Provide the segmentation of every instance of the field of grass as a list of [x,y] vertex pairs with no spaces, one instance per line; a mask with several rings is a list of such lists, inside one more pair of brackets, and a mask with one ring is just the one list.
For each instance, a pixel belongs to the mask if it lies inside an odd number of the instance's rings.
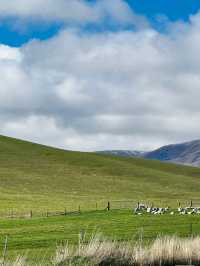
[[153,202],[157,204],[161,202],[166,205],[177,206],[177,200],[184,201],[192,199],[198,202],[200,195],[200,169],[140,159],[124,158],[120,158],[90,153],[85,153],[66,151],[5,137],[0,136],[0,212],[5,212],[16,211],[20,212],[33,210],[34,211],[59,210],[77,210],[79,204],[83,210],[95,209],[96,201],[101,208],[105,207],[107,201],[121,200],[125,201],[130,199],[134,202],[141,201]]
[[[131,210],[138,201],[145,202],[164,207],[168,206],[177,207],[178,200],[186,206],[192,198],[194,205],[200,204],[200,169],[191,167],[181,166],[142,159],[124,158],[101,155],[93,153],[86,153],[66,151],[6,137],[0,136],[0,250],[3,250],[5,240],[8,236],[8,257],[30,251],[30,260],[36,261],[47,255],[52,254],[56,246],[67,242],[71,245],[77,245],[80,233],[86,233],[86,242],[96,232],[100,232],[110,240],[125,241],[129,240],[134,241],[141,240],[146,243],[151,242],[157,235],[169,235],[188,236],[192,234],[196,235],[200,234],[200,217],[193,215],[184,216],[167,214],[163,216],[147,215],[138,216],[133,214]],[[77,211],[81,205],[81,212],[72,215],[51,217],[40,217],[42,213],[58,211]],[[19,215],[32,213],[32,218],[22,219],[16,218],[10,219],[2,218],[11,213]],[[104,211],[108,201],[111,201],[111,212]],[[128,204],[129,210],[122,208]]]
[[[110,212],[106,211],[93,211],[85,212],[75,215],[43,218],[21,219],[0,219],[0,250],[3,252],[6,235],[8,239],[6,259],[13,259],[19,254],[27,256],[29,263],[35,265],[44,261],[41,265],[45,265],[55,254],[55,250],[60,246],[65,247],[68,243],[69,247],[79,245],[80,235],[84,235],[84,243],[88,242],[92,236],[99,233],[106,239],[111,242],[115,240],[117,242],[122,243],[126,242],[126,245],[135,245],[135,243],[141,243],[147,245],[151,244],[157,237],[170,236],[174,236],[187,237],[199,235],[200,231],[200,216],[196,215],[170,215],[168,214],[160,216],[154,215],[143,215],[141,216],[135,215],[129,210],[111,210]],[[64,266],[69,264],[60,264]],[[86,265],[84,264],[75,264],[78,265]]]
[[68,243],[75,245],[78,243],[79,235],[81,232],[86,234],[86,240],[90,239],[93,234],[97,232],[101,233],[110,240],[131,240],[136,241],[142,238],[144,242],[148,242],[160,235],[174,235],[183,236],[198,235],[200,232],[200,216],[196,215],[193,216],[171,215],[158,216],[154,215],[145,215],[141,216],[135,215],[130,211],[126,210],[114,210],[109,212],[105,211],[93,211],[81,213],[80,215],[75,215],[56,217],[25,219],[0,219],[0,249],[3,250],[4,241],[7,234],[8,238],[8,246],[10,251],[28,250],[27,249],[33,250],[37,249],[38,253],[40,249],[46,249],[46,251],[55,248],[56,244]]

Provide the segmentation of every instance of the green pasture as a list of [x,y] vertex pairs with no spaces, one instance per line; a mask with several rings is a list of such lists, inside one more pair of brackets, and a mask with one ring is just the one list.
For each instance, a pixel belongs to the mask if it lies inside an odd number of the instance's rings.
[[83,210],[95,210],[96,202],[100,208],[104,208],[107,201],[133,201],[131,202],[143,201],[172,206],[176,207],[178,201],[182,201],[184,205],[190,200],[198,202],[200,197],[200,169],[191,167],[181,166],[142,159],[124,158],[88,153],[66,151],[14,139],[6,137],[0,136],[0,214],[7,214],[13,212],[28,212],[32,210],[35,212],[42,212],[60,210],[76,210],[80,204]]
[[[96,154],[67,151],[0,136],[0,251],[5,247],[5,239],[8,238],[8,256],[29,252],[34,261],[43,257],[47,254],[55,252],[56,246],[66,244],[77,245],[80,233],[86,235],[85,241],[88,241],[91,236],[97,232],[112,240],[123,241],[150,241],[159,235],[169,235],[176,234],[182,236],[196,235],[200,233],[200,217],[196,215],[163,215],[159,216],[153,215],[133,215],[132,210],[136,205],[138,201],[160,207],[166,207],[177,208],[179,202],[184,206],[189,205],[192,199],[194,205],[200,205],[200,168],[181,166],[142,159],[124,158]],[[52,217],[44,217],[49,213],[60,211],[69,213],[80,209],[81,213]],[[111,201],[111,212],[105,210],[108,201]],[[15,218],[26,215],[26,219]],[[5,218],[9,216],[14,218]]]
[[100,233],[107,238],[112,240],[125,241],[129,240],[134,241],[142,240],[146,242],[150,241],[161,235],[175,235],[186,237],[186,236],[195,235],[200,233],[200,216],[196,215],[171,215],[167,214],[163,215],[143,215],[141,216],[135,215],[129,210],[112,210],[110,211],[92,211],[66,216],[42,218],[22,219],[10,219],[0,220],[0,248],[3,249],[6,236],[8,237],[8,248],[10,252],[12,251],[23,252],[26,250],[36,250],[39,252],[40,249],[53,250],[58,245],[69,243],[70,245],[74,245],[78,244],[79,236],[80,233],[86,235],[85,240],[88,241],[95,233]]

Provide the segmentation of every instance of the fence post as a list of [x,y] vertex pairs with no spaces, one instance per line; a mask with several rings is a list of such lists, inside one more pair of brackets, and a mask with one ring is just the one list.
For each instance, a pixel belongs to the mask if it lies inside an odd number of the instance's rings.
[[85,236],[85,230],[81,230],[79,236],[81,244],[82,243],[83,243]]
[[79,255],[80,253],[82,243],[83,245],[84,237],[85,235],[84,230],[81,230],[78,235],[78,239],[79,245],[78,243]]
[[144,227],[140,228],[139,239],[140,246],[142,247],[143,241],[144,228],[142,228]]
[[193,201],[191,199],[190,204],[191,209],[193,205]]
[[30,218],[32,218],[33,217],[33,213],[31,209],[30,214]]
[[8,236],[6,235],[4,246],[3,253],[3,261],[2,265],[5,265],[5,262],[7,250],[8,240]]
[[46,217],[50,216],[49,215],[48,211],[47,210]]
[[190,224],[189,227],[190,225],[189,230],[189,234],[192,238],[193,232],[193,224],[191,222]]
[[110,202],[108,202],[107,209],[109,212],[110,210]]
[[79,214],[81,211],[81,206],[79,205],[78,210]]
[[67,215],[67,211],[65,207],[64,215],[66,216]]

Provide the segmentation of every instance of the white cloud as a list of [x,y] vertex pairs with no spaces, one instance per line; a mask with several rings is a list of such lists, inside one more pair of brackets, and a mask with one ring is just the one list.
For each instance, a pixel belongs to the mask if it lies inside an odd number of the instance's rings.
[[200,60],[197,56],[200,44],[199,30],[200,26],[200,13],[191,19],[190,23],[171,25],[168,34],[164,35],[152,29],[143,29],[133,32],[127,31],[90,34],[69,30],[62,31],[58,36],[46,41],[33,41],[19,49],[0,46],[0,69],[1,73],[0,100],[0,111],[1,133],[32,140],[69,149],[86,150],[123,148],[128,149],[149,149],[166,143],[199,138],[200,127],[198,122],[200,117],[199,99],[200,95]]
[[142,16],[136,15],[132,9],[128,5],[124,0],[98,0],[94,3],[84,0],[27,0],[14,0],[10,1],[6,0],[0,0],[0,18],[15,17],[22,19],[36,21],[40,20],[45,21],[60,21],[70,23],[75,23],[83,25],[89,23],[100,23],[108,19],[116,23],[125,24],[133,24],[137,26],[143,26],[148,24],[146,19]]
[[8,46],[4,45],[0,45],[0,58],[1,62],[3,60],[13,60],[18,62],[21,61],[22,57],[21,59],[21,54],[17,48],[12,48]]

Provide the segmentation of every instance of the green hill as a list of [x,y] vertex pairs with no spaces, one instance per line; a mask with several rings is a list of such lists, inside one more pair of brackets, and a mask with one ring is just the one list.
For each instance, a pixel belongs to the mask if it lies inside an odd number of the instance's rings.
[[122,200],[145,201],[158,203],[161,201],[167,204],[177,206],[177,200],[187,201],[191,199],[198,201],[200,194],[200,169],[195,168],[140,159],[114,157],[90,153],[86,153],[66,151],[10,138],[2,136],[0,136],[0,211],[15,210],[19,211],[38,210],[60,210],[64,208],[75,209],[79,204],[84,209],[94,208],[97,202],[99,206],[105,206],[106,201]]

